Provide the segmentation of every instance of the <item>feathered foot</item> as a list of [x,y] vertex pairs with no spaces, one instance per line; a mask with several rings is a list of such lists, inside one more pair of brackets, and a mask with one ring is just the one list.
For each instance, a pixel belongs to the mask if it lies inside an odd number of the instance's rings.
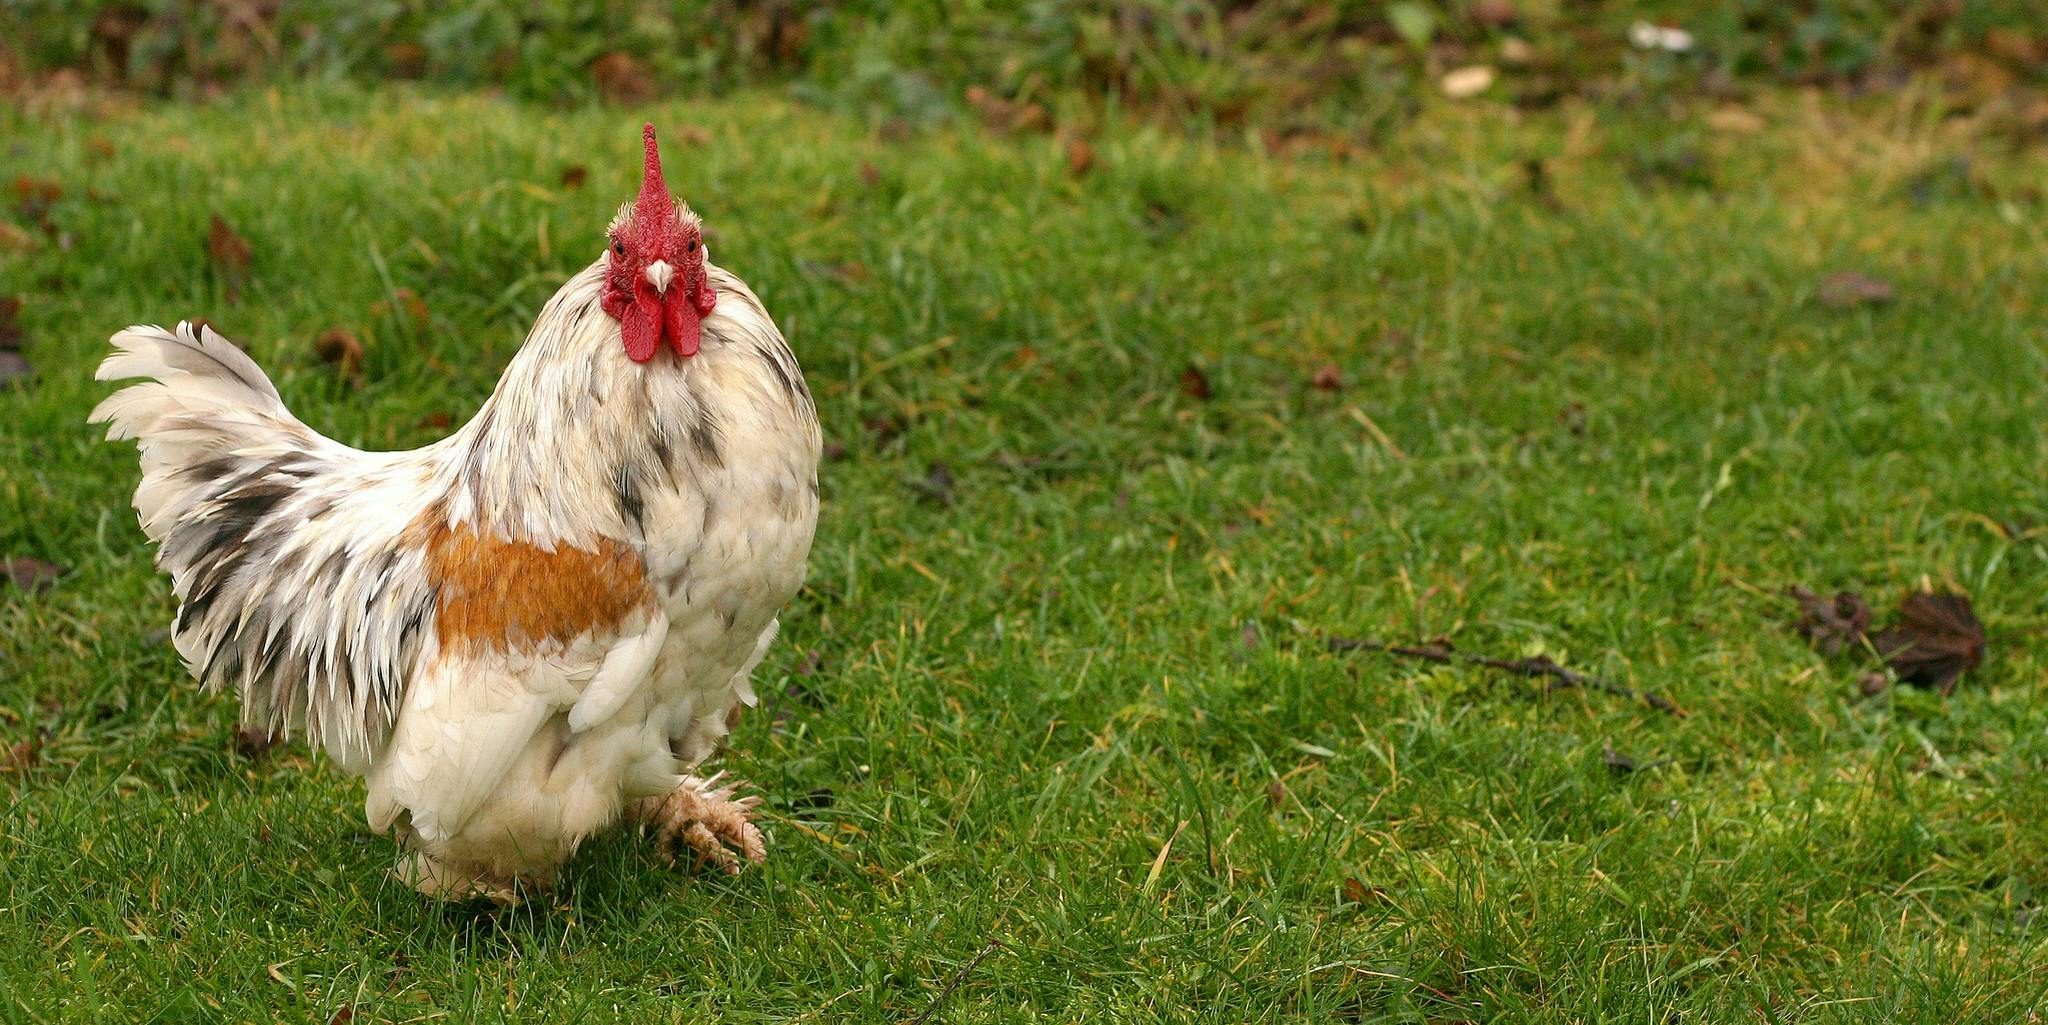
[[726,782],[722,772],[709,778],[685,777],[683,784],[669,794],[635,801],[629,812],[644,830],[653,826],[659,851],[673,863],[681,846],[693,850],[701,862],[709,862],[730,875],[742,870],[741,858],[758,865],[766,862],[765,838],[751,820],[752,811],[762,803],[757,795],[740,798],[733,796],[742,784],[737,781]]

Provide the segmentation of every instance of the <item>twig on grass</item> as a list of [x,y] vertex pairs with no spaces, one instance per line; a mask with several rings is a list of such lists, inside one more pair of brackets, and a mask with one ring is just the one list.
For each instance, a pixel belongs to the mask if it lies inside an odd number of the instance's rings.
[[999,940],[991,939],[984,948],[958,970],[928,1008],[911,1025],[924,1025],[936,1015],[946,1001],[979,963],[1002,944]]
[[1657,692],[1640,690],[1564,667],[1544,655],[1515,659],[1504,659],[1454,651],[1446,645],[1438,643],[1409,646],[1392,644],[1368,638],[1333,637],[1326,642],[1330,651],[1375,650],[1398,656],[1443,664],[1472,664],[1529,677],[1548,678],[1546,692],[1574,687],[1595,690],[1632,700],[1639,700],[1653,708],[1681,718],[1689,717],[1689,713],[1669,698]]

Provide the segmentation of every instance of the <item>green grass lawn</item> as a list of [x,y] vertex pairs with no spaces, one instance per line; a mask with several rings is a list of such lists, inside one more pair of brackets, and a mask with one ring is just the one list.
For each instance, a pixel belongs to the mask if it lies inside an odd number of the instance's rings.
[[[162,634],[174,606],[127,505],[137,458],[83,423],[109,333],[201,314],[255,353],[303,419],[350,445],[414,447],[473,412],[552,289],[599,253],[601,227],[637,186],[639,116],[408,92],[239,93],[217,104],[0,115],[0,170],[62,185],[30,248],[0,252],[0,294],[19,294],[34,379],[0,389],[0,555],[42,557],[71,571],[42,594],[0,588],[0,738],[15,747],[0,825],[0,1021],[407,1021],[916,1022],[957,978],[934,1021],[2025,1022],[2048,1013],[2048,718],[2040,710],[2048,565],[2043,152],[1910,90],[1855,106],[1791,94],[1755,103],[1759,119],[1570,104],[1547,114],[1440,105],[1349,162],[1272,159],[1131,126],[1103,133],[1092,172],[1076,178],[1058,139],[945,130],[904,141],[764,96],[656,107],[671,181],[709,221],[715,258],[753,283],[806,365],[835,458],[811,570],[726,763],[767,793],[770,864],[732,879],[664,866],[645,841],[622,833],[590,843],[551,899],[509,912],[427,902],[387,876],[394,848],[362,825],[361,784],[296,745],[255,760],[236,753],[233,698],[196,692]],[[1784,586],[1856,587],[1887,608],[1921,583],[1967,590],[1990,631],[1991,657],[1950,697],[1899,687],[1866,699],[1854,659],[1823,660],[1789,629]],[[1552,658],[1673,699],[1691,714],[1477,669],[1328,651],[1332,636],[1453,640],[1463,651]],[[206,250],[210,214],[238,230],[253,254],[236,303]],[[1831,306],[1818,286],[1839,270],[1888,280],[1890,303]],[[368,350],[356,382],[319,360],[311,340],[338,325]]]

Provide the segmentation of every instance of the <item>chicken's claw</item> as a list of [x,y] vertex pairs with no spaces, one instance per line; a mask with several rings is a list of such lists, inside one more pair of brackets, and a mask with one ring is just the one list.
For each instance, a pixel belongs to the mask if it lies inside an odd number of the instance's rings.
[[709,862],[728,874],[737,874],[742,868],[741,858],[756,865],[766,862],[765,839],[752,820],[752,813],[762,802],[758,796],[735,797],[740,781],[727,781],[724,772],[708,778],[686,777],[684,783],[668,794],[635,802],[631,813],[644,829],[654,828],[658,850],[673,863],[680,849],[686,847],[702,862]]

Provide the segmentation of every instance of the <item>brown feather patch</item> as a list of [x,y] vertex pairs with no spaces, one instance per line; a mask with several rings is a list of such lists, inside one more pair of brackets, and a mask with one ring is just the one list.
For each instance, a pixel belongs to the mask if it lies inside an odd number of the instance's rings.
[[603,538],[595,550],[563,546],[548,551],[532,544],[490,536],[465,525],[450,528],[437,508],[413,525],[425,553],[429,577],[438,587],[435,628],[443,650],[479,651],[537,647],[547,642],[565,644],[592,630],[612,628],[652,603],[641,560],[631,547]]

